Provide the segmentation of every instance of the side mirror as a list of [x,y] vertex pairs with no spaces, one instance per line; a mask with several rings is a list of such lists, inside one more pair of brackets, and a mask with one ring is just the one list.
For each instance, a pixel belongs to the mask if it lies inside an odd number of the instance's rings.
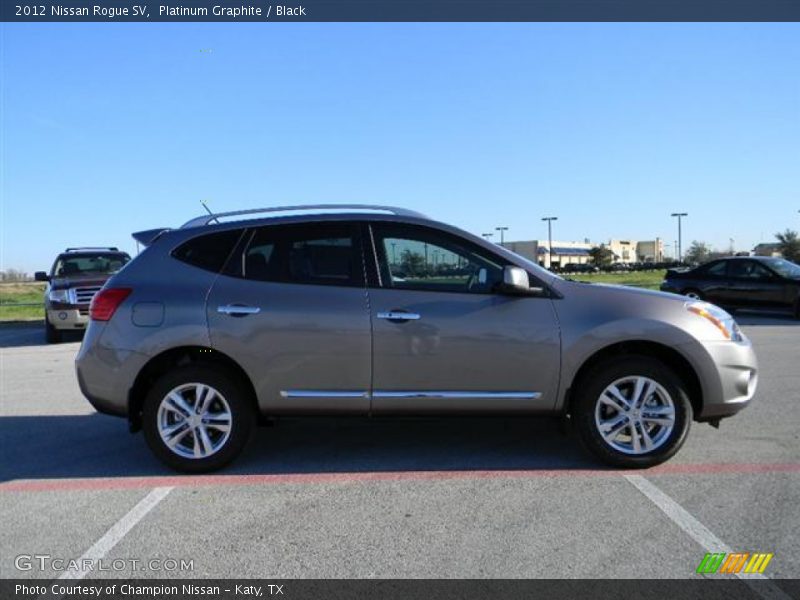
[[529,281],[528,273],[523,269],[519,267],[509,265],[504,267],[503,280],[500,290],[503,293],[514,295],[541,295],[545,290],[540,287],[531,287]]
[[36,282],[37,281],[42,281],[46,282],[50,279],[47,273],[42,271],[36,271],[34,277]]

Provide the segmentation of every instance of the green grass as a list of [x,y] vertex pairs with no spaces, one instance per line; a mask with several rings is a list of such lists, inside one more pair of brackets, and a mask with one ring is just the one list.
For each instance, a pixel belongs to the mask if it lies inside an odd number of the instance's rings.
[[[43,302],[43,295],[45,284],[40,282],[26,282],[22,283],[0,283],[0,321],[33,320],[42,320],[44,315]],[[6,306],[17,303],[36,303],[31,306]]]
[[658,290],[665,274],[665,270],[657,270],[653,271],[628,272],[612,273],[576,274],[567,274],[571,279],[595,283],[604,283],[619,284]]

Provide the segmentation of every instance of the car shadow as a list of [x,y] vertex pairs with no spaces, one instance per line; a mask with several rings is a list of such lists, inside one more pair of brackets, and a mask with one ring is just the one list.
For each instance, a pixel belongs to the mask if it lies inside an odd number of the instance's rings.
[[[228,474],[287,474],[420,471],[606,469],[593,462],[580,450],[577,439],[569,439],[559,432],[553,419],[511,418],[436,418],[414,419],[314,418],[280,420],[275,426],[259,428],[245,453],[221,473]],[[0,481],[28,479],[99,478],[175,475],[151,455],[141,434],[130,435],[124,420],[95,413],[88,415],[52,416],[9,416],[0,418]]]
[[[43,346],[54,345],[46,343],[44,320],[39,321],[19,322],[10,322],[0,323],[0,348]],[[84,330],[62,331],[62,343],[80,342],[85,332]]]

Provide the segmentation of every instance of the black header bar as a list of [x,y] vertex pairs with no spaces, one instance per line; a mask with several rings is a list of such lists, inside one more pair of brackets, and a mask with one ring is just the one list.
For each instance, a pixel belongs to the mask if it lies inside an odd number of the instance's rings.
[[759,22],[800,21],[800,0],[298,0],[275,3],[269,0],[138,0],[0,0],[0,20],[8,22],[300,22],[616,22],[655,22],[678,21],[703,22]]

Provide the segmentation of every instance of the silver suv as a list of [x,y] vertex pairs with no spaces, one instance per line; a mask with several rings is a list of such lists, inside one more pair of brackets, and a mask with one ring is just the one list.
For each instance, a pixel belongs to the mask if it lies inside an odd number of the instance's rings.
[[76,361],[81,390],[98,411],[128,418],[133,432],[141,428],[150,447],[161,460],[175,469],[199,473],[222,467],[241,452],[259,421],[286,415],[558,415],[573,423],[586,447],[601,461],[622,467],[648,467],[665,461],[681,448],[693,420],[714,423],[741,410],[753,396],[758,379],[754,350],[731,316],[714,305],[666,293],[564,280],[506,249],[408,210],[364,205],[327,205],[266,209],[202,216],[175,230],[159,229],[133,234],[147,248],[111,279],[91,303],[90,323]]

